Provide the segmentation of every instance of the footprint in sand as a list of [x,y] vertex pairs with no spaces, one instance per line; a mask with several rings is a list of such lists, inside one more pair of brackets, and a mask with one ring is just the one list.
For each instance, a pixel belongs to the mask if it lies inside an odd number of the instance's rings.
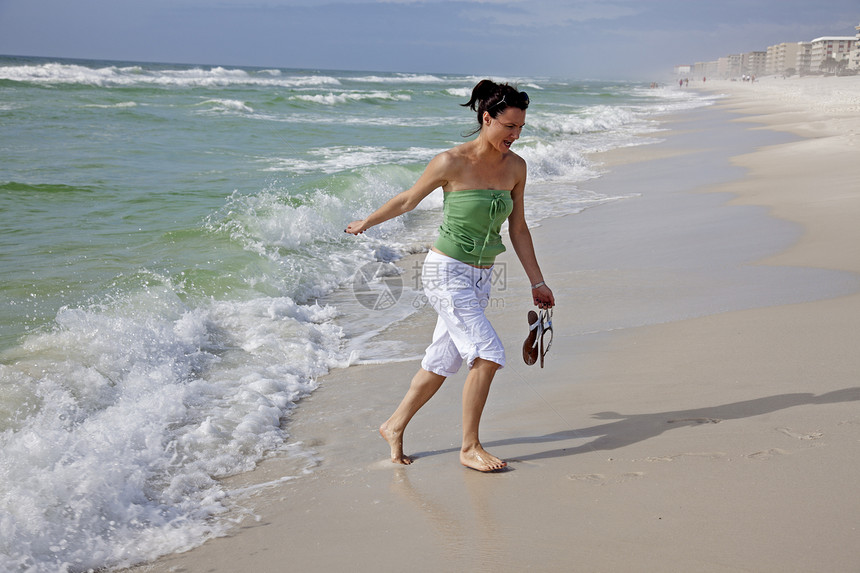
[[787,451],[779,448],[772,448],[770,449],[761,451],[746,455],[747,458],[757,460],[767,460],[779,455],[787,455],[791,453]]
[[626,472],[613,479],[608,479],[602,474],[572,474],[567,476],[568,479],[575,481],[581,481],[597,485],[618,484],[626,482],[644,477],[645,473],[643,472]]
[[582,481],[590,483],[601,484],[605,483],[605,477],[601,474],[572,474],[567,476],[568,479],[575,481]]
[[668,456],[650,457],[644,459],[644,461],[653,462],[672,462],[680,458],[686,457],[705,458],[712,460],[719,460],[725,458],[726,454],[722,452],[703,452],[699,453],[682,453]]
[[792,430],[788,428],[776,428],[776,432],[777,431],[786,435],[793,438],[801,440],[816,440],[823,437],[823,433],[819,432],[805,433],[799,433]]

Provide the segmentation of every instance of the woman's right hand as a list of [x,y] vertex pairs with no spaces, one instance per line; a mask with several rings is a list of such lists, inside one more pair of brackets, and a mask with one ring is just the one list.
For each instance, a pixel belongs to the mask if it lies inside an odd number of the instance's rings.
[[366,220],[358,220],[350,223],[344,231],[351,234],[356,235],[363,233],[366,229]]

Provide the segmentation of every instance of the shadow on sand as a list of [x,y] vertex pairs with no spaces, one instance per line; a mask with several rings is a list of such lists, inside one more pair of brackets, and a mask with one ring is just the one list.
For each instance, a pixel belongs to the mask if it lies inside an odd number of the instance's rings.
[[[498,440],[484,444],[488,449],[500,445],[550,443],[595,438],[581,446],[556,448],[516,457],[512,461],[526,461],[573,455],[595,451],[609,451],[654,438],[674,428],[721,422],[727,420],[747,418],[799,406],[829,404],[844,402],[860,401],[860,387],[854,387],[818,395],[807,393],[784,394],[703,408],[643,414],[622,414],[614,412],[603,412],[592,415],[596,419],[613,421],[579,429],[573,429],[537,436]],[[455,448],[415,453],[414,458],[425,457],[459,451]]]

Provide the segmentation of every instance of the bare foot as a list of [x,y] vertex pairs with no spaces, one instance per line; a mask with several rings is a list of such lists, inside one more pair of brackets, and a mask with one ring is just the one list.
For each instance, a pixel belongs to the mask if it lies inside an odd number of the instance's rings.
[[491,472],[501,470],[507,466],[506,462],[488,453],[479,445],[465,450],[461,450],[460,457],[460,461],[465,466],[478,471],[487,472]]
[[403,454],[403,436],[402,432],[396,432],[388,429],[386,421],[379,429],[380,434],[389,444],[391,451],[391,462],[399,464],[408,465],[412,463],[412,458]]

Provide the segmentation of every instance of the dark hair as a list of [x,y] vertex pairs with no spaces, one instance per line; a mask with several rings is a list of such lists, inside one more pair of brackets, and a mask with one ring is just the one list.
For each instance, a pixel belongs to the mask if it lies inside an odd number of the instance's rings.
[[473,135],[481,130],[484,112],[488,112],[493,119],[509,107],[515,107],[522,110],[527,110],[529,103],[529,98],[527,94],[508,84],[499,84],[488,79],[484,79],[473,88],[470,101],[461,106],[468,107],[477,112],[478,128],[467,135]]

